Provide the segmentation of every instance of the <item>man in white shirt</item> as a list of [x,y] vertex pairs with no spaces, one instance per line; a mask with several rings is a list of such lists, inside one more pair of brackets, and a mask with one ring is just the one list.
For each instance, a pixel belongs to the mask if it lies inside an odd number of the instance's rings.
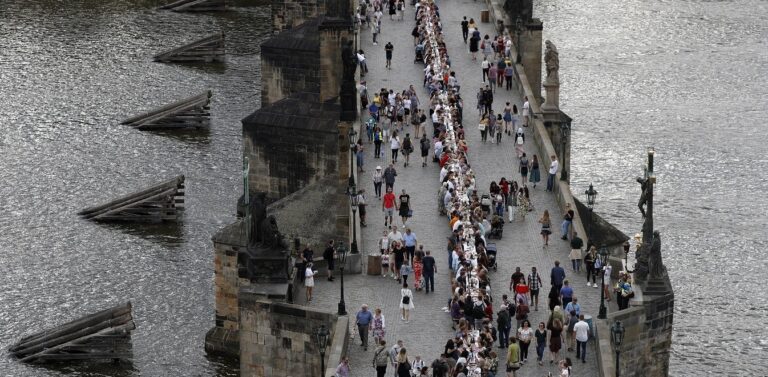
[[589,327],[588,323],[584,319],[584,314],[579,315],[579,320],[574,326],[574,331],[576,334],[577,348],[576,352],[577,352],[576,358],[581,359],[583,363],[586,363],[586,348],[587,342],[589,338]]
[[363,50],[362,49],[357,52],[357,59],[358,59],[361,72],[361,76],[364,76],[368,71],[366,60]]
[[446,209],[450,208],[451,204],[451,201],[453,197],[453,189],[448,188],[450,189],[446,192],[444,199],[444,206]]
[[444,165],[441,169],[439,176],[440,182],[443,182],[448,172],[447,165]]
[[546,191],[552,192],[554,186],[555,178],[559,168],[559,163],[555,154],[550,156],[552,162],[549,169],[547,183]]
[[403,242],[403,237],[402,233],[398,231],[397,226],[392,226],[391,231],[388,235],[389,243],[391,245],[396,241],[402,244]]

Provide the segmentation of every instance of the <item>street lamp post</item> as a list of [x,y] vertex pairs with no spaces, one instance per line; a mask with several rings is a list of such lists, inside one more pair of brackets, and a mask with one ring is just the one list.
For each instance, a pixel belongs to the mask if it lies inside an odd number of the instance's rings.
[[344,269],[346,261],[347,254],[347,250],[346,246],[341,242],[337,248],[337,254],[339,258],[340,268],[340,300],[338,304],[338,310],[337,314],[340,316],[348,315],[345,308],[344,293]]
[[591,238],[591,227],[593,220],[592,214],[593,212],[593,208],[596,202],[596,198],[598,193],[594,188],[592,183],[590,183],[588,190],[584,191],[587,198],[587,205],[589,212],[589,221],[587,231],[587,236],[588,242]]
[[356,137],[357,133],[355,129],[351,125],[348,133],[349,144],[350,150],[350,164],[349,181],[348,186],[354,186],[355,184],[354,173],[355,175],[354,164],[355,147],[356,141]]
[[[608,261],[608,257],[609,253],[607,247],[604,245],[600,247],[598,258],[600,258],[602,269],[603,267],[603,272],[601,280],[601,287],[603,287],[605,282],[605,266]],[[601,289],[601,299],[598,317],[600,319],[606,319],[607,315],[607,309],[605,305],[605,289]]]
[[356,237],[356,214],[359,204],[359,199],[355,184],[349,188],[350,204],[352,212],[352,230],[353,238],[351,244],[351,253],[355,254],[359,253]]
[[522,51],[521,45],[520,34],[522,30],[523,24],[522,19],[518,16],[515,23],[516,45],[516,50],[517,54],[516,59],[516,64],[521,64],[522,60],[522,55],[521,49]]
[[315,330],[315,344],[318,349],[321,356],[321,377],[325,375],[325,354],[328,341],[330,333],[329,332],[325,325],[321,325],[320,327]]
[[620,321],[617,320],[611,327],[611,334],[616,354],[616,377],[620,377],[620,347],[623,341],[624,333],[624,328]]

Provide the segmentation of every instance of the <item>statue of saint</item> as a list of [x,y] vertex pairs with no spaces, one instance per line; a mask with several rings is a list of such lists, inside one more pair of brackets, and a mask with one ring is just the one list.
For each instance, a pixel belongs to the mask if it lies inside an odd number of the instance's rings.
[[250,202],[250,231],[248,245],[255,245],[263,241],[263,228],[262,230],[263,221],[267,218],[266,199],[266,194],[263,192],[258,192]]
[[355,74],[357,67],[359,63],[356,56],[355,52],[353,50],[353,41],[349,40],[344,40],[342,48],[342,56],[343,72],[342,81],[355,82]]
[[545,43],[545,53],[544,58],[546,66],[547,77],[547,81],[554,83],[559,83],[559,55],[558,51],[556,47],[551,41],[547,40]]
[[262,224],[260,227],[262,232],[261,239],[261,245],[266,248],[278,248],[282,246],[282,236],[279,231],[277,225],[276,218],[271,215],[262,220]]
[[644,207],[648,203],[648,199],[647,195],[648,191],[648,185],[652,184],[647,179],[639,177],[635,179],[641,186],[641,194],[640,198],[638,202],[638,207],[644,219],[646,217],[646,213]]
[[662,262],[660,235],[659,231],[653,231],[653,239],[649,249],[648,260],[649,272],[650,278],[662,278],[665,272],[665,268]]

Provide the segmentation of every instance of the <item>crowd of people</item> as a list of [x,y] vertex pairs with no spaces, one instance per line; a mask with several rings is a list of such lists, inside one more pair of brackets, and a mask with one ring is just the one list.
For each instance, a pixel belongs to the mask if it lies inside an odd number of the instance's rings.
[[[430,362],[409,354],[401,339],[390,347],[385,341],[386,323],[380,307],[371,312],[365,304],[356,314],[356,323],[362,346],[367,351],[369,334],[373,335],[375,348],[371,362],[380,377],[393,369],[396,377],[426,376],[477,377],[513,376],[535,356],[535,365],[557,364],[561,376],[571,376],[572,361],[561,349],[575,353],[576,360],[585,362],[590,329],[573,286],[566,277],[565,269],[556,261],[550,272],[548,293],[542,310],[548,310],[547,320],[532,324],[528,317],[539,310],[539,296],[546,294],[545,279],[534,265],[526,275],[518,266],[510,279],[509,294],[503,294],[500,303],[493,300],[492,291],[497,297],[502,288],[491,289],[490,271],[495,262],[495,250],[488,241],[488,234],[501,223],[525,220],[526,214],[534,210],[530,192],[540,181],[540,159],[535,154],[529,159],[525,151],[525,129],[530,123],[530,105],[526,96],[521,111],[508,101],[498,114],[494,113],[494,94],[498,88],[512,89],[515,84],[514,64],[510,58],[511,37],[482,35],[473,19],[461,21],[462,34],[474,61],[481,52],[483,59],[480,64],[484,85],[477,93],[481,140],[499,144],[505,134],[513,139],[517,160],[516,167],[522,178],[521,182],[503,177],[491,183],[488,195],[478,195],[475,173],[471,167],[463,124],[464,108],[458,74],[451,67],[437,4],[427,0],[415,2],[413,37],[415,60],[424,63],[423,101],[413,85],[403,88],[382,88],[370,96],[366,82],[362,80],[359,87],[360,100],[368,116],[365,138],[374,145],[374,159],[384,160],[373,172],[374,195],[381,201],[385,229],[377,242],[380,252],[382,277],[396,281],[400,289],[399,308],[400,322],[409,323],[415,306],[413,290],[434,293],[434,278],[437,268],[434,256],[419,243],[416,234],[407,223],[413,214],[410,197],[405,190],[395,190],[398,163],[407,168],[418,143],[423,168],[431,159],[440,165],[437,205],[441,213],[446,215],[451,234],[446,248],[451,287],[446,306],[451,318],[453,335],[446,343],[439,357]],[[606,273],[605,294],[610,293],[610,266],[601,266],[592,245],[582,254],[583,243],[572,227],[574,212],[567,207],[560,228],[560,238],[570,242],[572,252],[569,256],[574,274],[580,273],[583,262],[587,276],[587,286],[597,288],[596,278]],[[374,46],[381,31],[381,20],[386,10],[392,20],[402,20],[406,7],[402,0],[361,2],[357,15],[360,27],[370,27]],[[620,308],[627,305],[632,291],[628,276],[622,274],[614,289]],[[548,246],[554,220],[546,209],[539,219],[543,248]],[[559,166],[555,156],[551,156],[546,189],[551,192]],[[394,45],[388,41],[385,47],[386,68],[391,69]],[[355,152],[362,172],[362,137]],[[363,73],[367,72],[364,53],[360,49],[358,56]],[[346,359],[339,366],[340,376],[350,372]],[[311,280],[315,275],[308,266],[306,278]]]

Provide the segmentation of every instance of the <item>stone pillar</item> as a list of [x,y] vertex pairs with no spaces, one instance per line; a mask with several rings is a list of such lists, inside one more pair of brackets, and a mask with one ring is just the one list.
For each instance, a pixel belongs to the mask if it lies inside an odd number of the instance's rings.
[[559,117],[559,83],[555,81],[551,80],[546,80],[543,85],[545,89],[546,96],[545,97],[545,102],[542,104],[541,109],[544,114],[552,114]]
[[540,19],[534,18],[524,25],[524,31],[520,34],[521,41],[520,46],[522,50],[522,63],[532,91],[536,99],[537,103],[541,103],[542,69],[542,36],[543,24]]
[[239,317],[238,294],[240,287],[249,285],[248,280],[239,277],[238,255],[245,247],[245,230],[241,219],[227,226],[214,235],[213,239],[214,247],[214,281],[215,303],[215,326],[205,336],[205,350],[210,354],[224,355],[230,357],[239,357]]

